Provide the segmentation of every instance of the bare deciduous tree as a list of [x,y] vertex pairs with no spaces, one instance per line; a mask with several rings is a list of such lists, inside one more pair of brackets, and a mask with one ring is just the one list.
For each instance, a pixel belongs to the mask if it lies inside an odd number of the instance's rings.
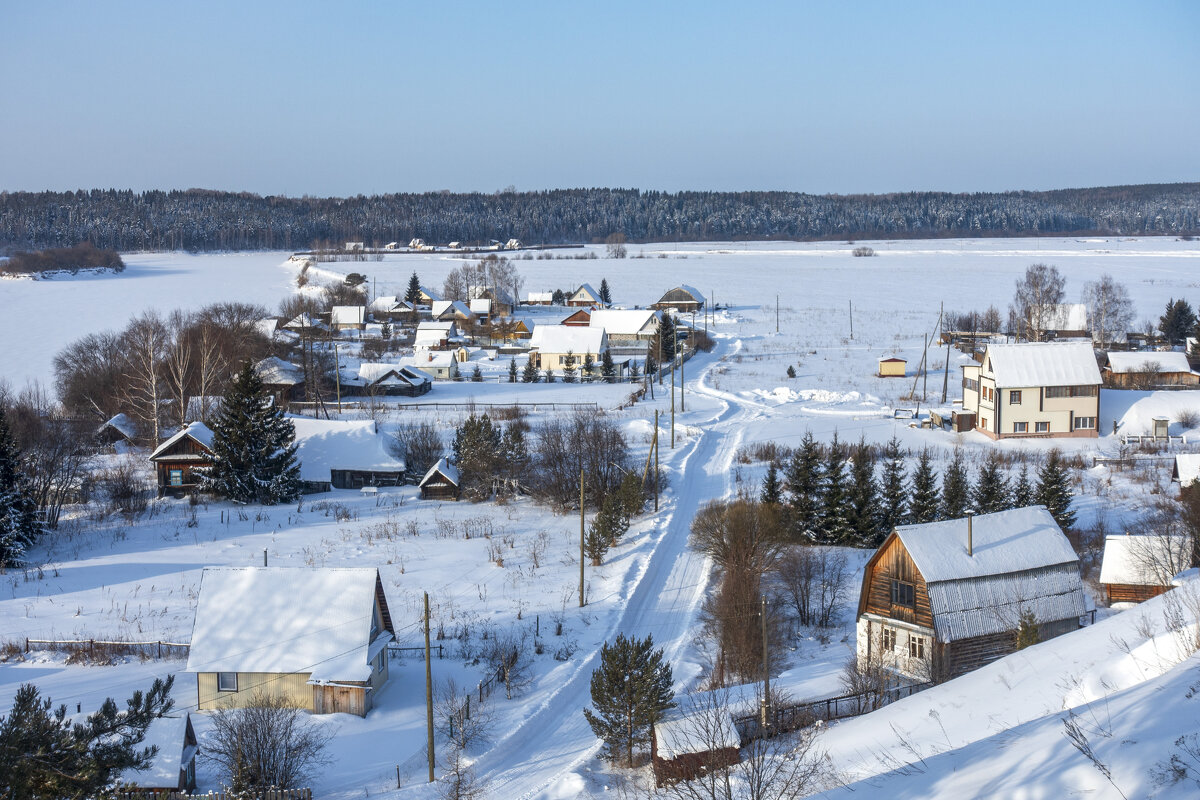
[[835,613],[847,590],[847,560],[845,554],[833,548],[814,546],[801,546],[792,548],[781,557],[776,570],[786,597],[792,606],[801,625],[829,627],[836,623]]
[[1039,263],[1030,266],[1022,279],[1017,281],[1012,308],[1019,326],[1017,336],[1033,341],[1041,341],[1064,298],[1065,279],[1054,266]]
[[320,766],[329,762],[324,752],[334,732],[316,721],[300,709],[290,705],[282,698],[259,692],[254,695],[246,706],[240,708],[222,707],[212,713],[210,732],[201,751],[202,757],[214,763],[233,791],[261,791],[269,788],[288,789],[301,787]]
[[168,397],[167,384],[162,373],[162,366],[167,352],[169,335],[165,323],[154,311],[145,313],[131,322],[123,337],[125,348],[125,360],[123,372],[123,398],[131,414],[140,424],[148,436],[152,446],[157,446],[162,438],[160,434],[162,403]]
[[490,641],[490,645],[484,658],[505,686],[507,699],[511,699],[515,693],[524,688],[532,678],[531,668],[532,664],[531,647],[525,631],[517,632],[511,630],[496,634]]
[[1134,306],[1125,286],[1115,281],[1111,275],[1105,273],[1099,280],[1085,284],[1083,292],[1083,301],[1087,308],[1093,340],[1103,347],[1122,339],[1134,320]]

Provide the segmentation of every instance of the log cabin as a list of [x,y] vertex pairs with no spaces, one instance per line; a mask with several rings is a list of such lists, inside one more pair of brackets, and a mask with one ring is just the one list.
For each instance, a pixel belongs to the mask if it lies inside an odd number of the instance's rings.
[[1185,354],[1181,352],[1111,352],[1107,354],[1107,364],[1102,372],[1107,386],[1148,390],[1164,386],[1200,386],[1200,374],[1192,369]]
[[290,417],[295,431],[296,458],[299,463],[301,486],[305,493],[326,492],[332,489],[360,489],[365,486],[399,486],[405,483],[407,470],[405,458],[390,453],[384,437],[379,434],[375,420],[325,420],[301,417]]
[[1185,537],[1161,534],[1125,535],[1106,535],[1099,581],[1111,605],[1115,603],[1139,603],[1164,593],[1172,588],[1171,579],[1189,563],[1190,544]]
[[448,499],[458,501],[460,494],[460,474],[458,468],[443,457],[436,462],[427,472],[419,483],[422,499]]
[[681,313],[686,313],[698,311],[704,307],[706,301],[703,295],[696,289],[687,285],[680,285],[666,292],[658,301],[650,306],[654,309],[663,310],[672,309]]
[[[719,689],[708,692],[698,692],[679,701],[675,707],[667,710],[653,726],[651,737],[651,760],[656,786],[660,788],[683,781],[690,781],[710,770],[727,768],[740,762],[741,739],[735,725],[732,708],[728,701],[729,692]],[[753,707],[741,710],[753,713]]]
[[937,682],[973,670],[1014,651],[1021,613],[1033,613],[1042,640],[1077,629],[1086,610],[1078,557],[1052,516],[1042,505],[959,519],[896,527],[866,565],[859,603],[857,629],[857,653],[860,664],[878,664],[905,679]]
[[213,461],[213,431],[202,422],[193,422],[166,440],[153,451],[148,459],[155,465],[159,497],[167,496],[182,497],[195,491],[199,485],[198,476],[193,473],[196,469],[212,467]]
[[396,637],[382,584],[375,568],[244,567],[240,568],[206,568],[202,574],[187,670],[197,675],[197,708],[242,707],[258,693],[279,698],[317,714],[345,712],[364,717],[372,708],[374,696],[389,678],[387,646]]

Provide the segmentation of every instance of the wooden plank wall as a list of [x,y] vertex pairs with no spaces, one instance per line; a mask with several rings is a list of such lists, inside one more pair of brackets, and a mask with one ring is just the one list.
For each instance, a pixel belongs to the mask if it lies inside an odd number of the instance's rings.
[[[866,612],[927,627],[934,628],[927,587],[911,558],[898,537],[891,537],[884,550],[870,567],[870,575],[865,606]],[[915,608],[893,605],[891,601],[891,583],[893,579],[915,584]]]

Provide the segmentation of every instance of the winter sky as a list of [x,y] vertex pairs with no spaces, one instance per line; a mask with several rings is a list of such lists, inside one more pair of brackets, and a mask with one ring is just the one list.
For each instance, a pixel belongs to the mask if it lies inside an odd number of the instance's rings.
[[652,189],[779,189],[815,192],[972,191],[1200,180],[1200,45],[1200,2],[869,3],[449,2],[43,2],[0,1],[0,190],[203,187],[287,195],[612,186]]

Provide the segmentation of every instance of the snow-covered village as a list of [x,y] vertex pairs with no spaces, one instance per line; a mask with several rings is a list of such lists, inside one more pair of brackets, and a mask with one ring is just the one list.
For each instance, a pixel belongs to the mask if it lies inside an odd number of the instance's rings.
[[[1197,798],[1200,783],[1200,182],[1193,137],[1200,112],[1163,87],[1137,84],[1153,101],[1102,130],[1036,78],[1070,63],[1082,93],[1126,92],[1121,64],[1176,74],[1198,68],[1193,9],[1164,2],[1155,22],[1085,7],[1017,33],[975,8],[961,10],[751,5],[740,19],[700,3],[686,22],[620,2],[607,9],[377,8],[359,18],[267,2],[218,35],[215,10],[116,3],[108,17],[97,7],[9,9],[0,69],[27,77],[0,93],[0,150],[31,155],[0,169],[0,800],[257,800],[964,798]],[[900,106],[871,75],[949,65],[985,76],[1007,122],[956,75]],[[653,88],[669,57],[740,103],[732,115],[689,87]],[[1035,43],[1086,16],[1089,34],[1060,55]],[[813,82],[841,46],[855,46],[864,62]],[[850,95],[888,115],[887,136],[846,108]],[[53,96],[91,118],[86,142],[72,134]],[[600,96],[622,99],[605,120],[593,113]],[[64,37],[54,57],[38,44],[50,29]],[[136,103],[107,90],[144,81]],[[966,146],[1004,124],[1011,139]],[[970,29],[975,47],[939,48]],[[593,63],[611,45],[612,75]],[[1160,147],[1133,145],[1150,126]],[[1030,63],[993,60],[1011,47]]]

